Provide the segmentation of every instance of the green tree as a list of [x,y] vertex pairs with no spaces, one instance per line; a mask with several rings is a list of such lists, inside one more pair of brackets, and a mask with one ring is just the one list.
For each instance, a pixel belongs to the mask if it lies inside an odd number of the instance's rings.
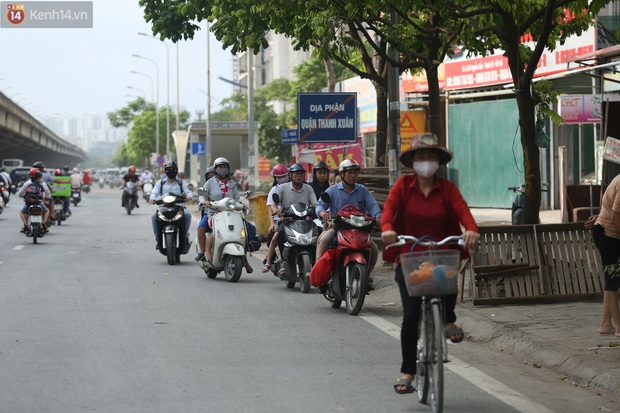
[[[544,85],[539,88],[533,87],[532,80],[544,49],[553,50],[557,44],[562,44],[566,38],[572,35],[579,34],[593,24],[594,16],[611,0],[532,0],[525,2],[515,2],[507,0],[475,0],[460,8],[458,15],[468,21],[469,35],[463,38],[465,48],[471,51],[486,54],[492,53],[498,50],[503,50],[508,62],[514,84],[519,115],[519,121],[524,160],[525,190],[524,223],[533,224],[538,223],[541,198],[540,152],[535,140],[536,132],[536,109],[549,112],[545,104],[548,99],[545,95]],[[530,42],[521,41],[526,34],[534,40]]]
[[[128,135],[128,139],[126,143],[121,144],[117,149],[114,156],[113,162],[118,165],[129,165],[144,166],[148,165],[151,153],[155,152],[156,144],[156,113],[155,106],[151,104],[146,104],[142,98],[138,98],[126,106],[115,111],[107,114],[109,121],[116,127],[131,125]],[[181,129],[185,128],[190,115],[188,111],[184,111],[179,114],[179,122]],[[160,130],[166,130],[166,118],[160,116]],[[170,120],[172,124],[176,124],[176,115],[170,110]],[[175,153],[174,142],[170,136],[170,146],[171,153]],[[165,137],[162,136],[162,141],[165,142]]]

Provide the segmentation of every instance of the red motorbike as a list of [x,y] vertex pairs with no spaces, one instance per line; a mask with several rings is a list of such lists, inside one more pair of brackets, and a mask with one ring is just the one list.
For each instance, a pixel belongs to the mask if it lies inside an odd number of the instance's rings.
[[[326,252],[327,258],[331,263],[331,278],[324,287],[319,289],[327,300],[332,302],[332,308],[339,308],[345,300],[347,312],[351,315],[357,315],[362,308],[366,295],[369,291],[370,267],[370,258],[372,246],[371,232],[376,224],[376,219],[362,211],[354,205],[345,205],[336,215],[333,219],[333,224],[336,231],[335,246],[333,243]],[[321,198],[326,204],[330,204],[329,194],[322,193]]]

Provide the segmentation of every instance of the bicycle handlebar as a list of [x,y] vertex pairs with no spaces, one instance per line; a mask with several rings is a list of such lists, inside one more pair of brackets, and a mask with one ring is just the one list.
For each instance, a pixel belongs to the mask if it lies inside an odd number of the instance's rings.
[[397,237],[399,241],[395,243],[390,244],[386,246],[386,249],[396,246],[400,246],[405,244],[408,242],[416,242],[420,245],[425,246],[440,246],[452,243],[457,240],[457,244],[462,246],[464,243],[464,236],[460,235],[449,236],[442,240],[437,242],[433,241],[421,240],[413,236],[407,235],[400,235]]

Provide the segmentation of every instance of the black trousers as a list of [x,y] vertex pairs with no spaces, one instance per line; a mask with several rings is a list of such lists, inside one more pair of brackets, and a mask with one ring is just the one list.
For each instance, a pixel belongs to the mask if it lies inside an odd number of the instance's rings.
[[[599,225],[595,225],[591,228],[593,240],[601,256],[601,260],[604,267],[611,265],[617,264],[620,257],[620,239],[609,237],[604,235],[604,228]],[[620,288],[620,277],[610,278],[608,274],[604,274],[605,282],[604,291],[618,291]]]
[[[400,293],[403,306],[403,319],[401,329],[401,344],[402,356],[401,373],[415,375],[417,370],[416,362],[418,335],[419,320],[421,307],[421,297],[413,297],[409,296],[407,290],[400,263],[396,270],[395,279],[399,286]],[[456,315],[454,311],[457,298],[457,293],[443,296],[444,318],[444,324],[449,323],[454,323],[456,320]]]

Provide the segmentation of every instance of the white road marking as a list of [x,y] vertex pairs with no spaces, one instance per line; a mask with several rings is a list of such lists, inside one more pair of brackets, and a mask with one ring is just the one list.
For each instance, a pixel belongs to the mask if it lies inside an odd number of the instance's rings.
[[12,249],[15,250],[20,250],[24,248],[26,246],[24,245],[17,245]]
[[[450,356],[450,363],[444,365],[447,369],[460,376],[477,387],[522,413],[554,413],[553,411],[538,403],[528,398],[522,394],[494,379],[483,372],[451,355]],[[365,311],[364,315],[360,315],[359,317],[396,339],[400,340],[400,327],[383,318],[369,312]]]

